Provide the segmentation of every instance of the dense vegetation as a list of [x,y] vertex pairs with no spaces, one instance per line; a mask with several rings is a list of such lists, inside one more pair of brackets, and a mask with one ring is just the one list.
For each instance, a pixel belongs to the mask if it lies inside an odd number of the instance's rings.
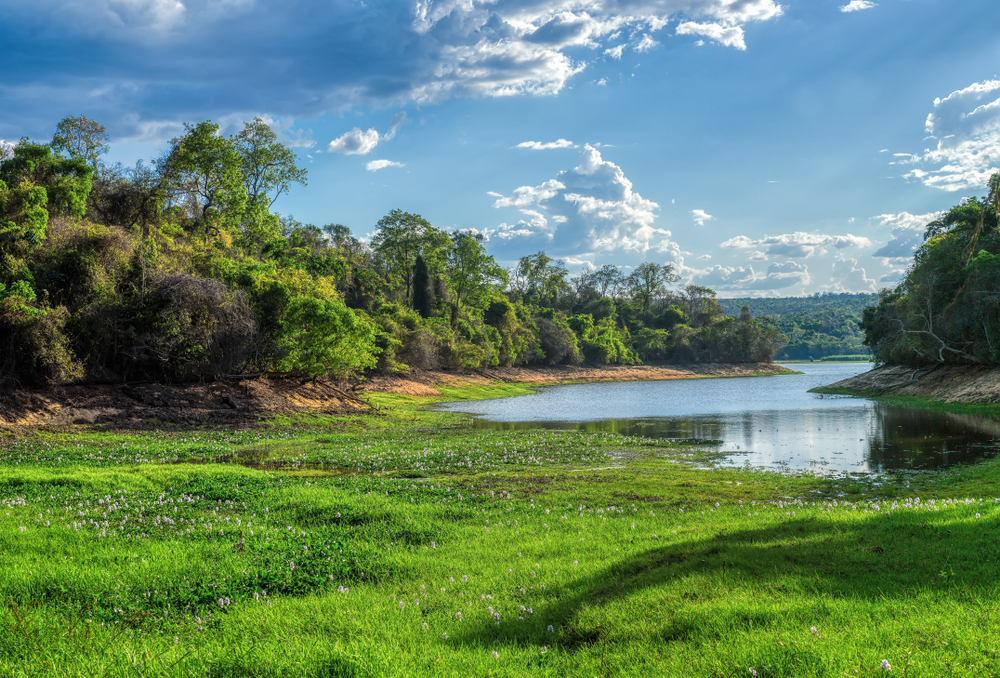
[[1000,175],[992,175],[988,197],[966,199],[926,227],[923,244],[918,248],[905,278],[895,289],[881,293],[877,306],[865,310],[862,324],[866,342],[879,362],[920,366],[944,363],[965,364],[1000,364],[1000,234],[997,229],[997,216],[1000,205]]
[[645,360],[767,362],[784,341],[773,324],[744,310],[736,318],[725,315],[711,290],[693,286],[675,292],[668,287],[678,281],[670,266],[646,262],[627,275],[612,265],[571,278],[562,264],[539,251],[505,271],[485,252],[483,239],[473,231],[444,232],[417,215],[395,209],[380,221],[371,243],[357,239],[342,225],[313,226],[270,211],[277,197],[308,178],[294,155],[259,118],[227,139],[211,121],[189,126],[156,162],[128,167],[103,163],[108,137],[100,124],[81,117],[64,119],[48,145],[24,139],[0,159],[0,383],[210,379],[225,374],[267,372],[347,375],[365,370],[565,363],[634,363]]
[[811,296],[780,298],[748,298],[720,299],[720,304],[726,314],[734,314],[744,305],[751,306],[756,314],[771,317],[779,331],[788,338],[788,342],[774,357],[780,360],[818,360],[848,356],[867,356],[871,354],[864,344],[864,334],[860,327],[860,323],[864,309],[877,303],[877,294],[819,293]]

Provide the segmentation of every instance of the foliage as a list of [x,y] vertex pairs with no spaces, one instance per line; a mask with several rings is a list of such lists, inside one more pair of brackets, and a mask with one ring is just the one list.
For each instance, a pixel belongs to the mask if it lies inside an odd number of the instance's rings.
[[997,197],[1000,175],[993,175],[989,197],[967,199],[927,226],[923,243],[915,252],[913,262],[904,279],[894,290],[883,290],[876,305],[865,310],[861,325],[865,333],[865,343],[878,362],[917,365],[948,363],[965,364],[997,364],[1000,360],[1000,236],[997,230]]
[[474,230],[442,231],[417,214],[395,209],[380,220],[369,244],[336,222],[316,227],[270,211],[276,199],[308,178],[293,154],[259,117],[228,138],[213,121],[189,124],[154,163],[125,167],[102,162],[108,139],[103,126],[80,115],[60,121],[50,146],[23,139],[0,165],[0,384],[73,381],[202,380],[257,371],[351,378],[367,370],[458,369],[531,364],[632,364],[641,360],[675,361],[770,360],[780,341],[763,323],[737,323],[724,315],[711,290],[693,286],[673,291],[677,278],[670,264],[644,262],[626,275],[613,264],[570,278],[565,264],[542,251],[523,257],[506,271],[485,251],[486,238]]

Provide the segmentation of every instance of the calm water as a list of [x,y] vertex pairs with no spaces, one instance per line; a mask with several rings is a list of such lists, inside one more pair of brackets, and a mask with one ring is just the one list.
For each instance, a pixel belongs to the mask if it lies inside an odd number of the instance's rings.
[[718,450],[727,453],[723,463],[829,472],[874,472],[896,469],[930,469],[982,460],[1000,453],[1000,421],[989,417],[941,413],[886,405],[861,399],[823,396],[807,393],[814,386],[829,384],[869,369],[869,364],[817,364],[792,365],[805,374],[789,376],[584,384],[547,387],[536,394],[493,400],[443,404],[440,408],[474,414],[477,427],[496,429],[541,428],[615,432],[656,438],[710,440]]

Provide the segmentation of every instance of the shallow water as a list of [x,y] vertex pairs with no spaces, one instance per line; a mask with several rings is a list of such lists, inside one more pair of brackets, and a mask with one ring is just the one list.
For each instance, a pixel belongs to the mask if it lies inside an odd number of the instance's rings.
[[474,414],[476,427],[494,429],[540,428],[614,432],[655,438],[711,440],[714,448],[725,454],[722,464],[809,470],[823,473],[852,472],[867,473],[901,469],[934,469],[979,461],[1000,453],[1000,420],[984,416],[951,414],[882,404],[862,399],[825,396],[808,393],[815,386],[829,384],[870,369],[867,363],[816,363],[790,366],[804,374],[782,376],[584,384],[545,387],[537,394],[492,400],[443,404],[439,408]]

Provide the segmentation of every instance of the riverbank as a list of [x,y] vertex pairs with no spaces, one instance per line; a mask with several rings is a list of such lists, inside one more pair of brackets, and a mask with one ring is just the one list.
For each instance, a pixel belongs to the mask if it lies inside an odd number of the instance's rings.
[[878,398],[898,398],[958,405],[992,405],[1000,402],[1000,368],[943,365],[920,368],[895,365],[888,365],[812,390],[817,393],[849,395]]
[[[994,675],[1000,601],[995,545],[1000,506],[994,499],[1000,468],[995,462],[938,473],[846,478],[705,467],[701,451],[683,444],[603,433],[473,430],[461,415],[425,410],[437,397],[374,392],[382,416],[286,414],[289,423],[251,430],[109,431],[87,427],[0,438],[0,551],[9,556],[0,576],[0,676],[221,676],[640,675],[759,676],[876,675],[883,659],[906,676],[937,676],[953,665],[969,676]],[[444,387],[448,399],[500,395],[523,385]]]
[[441,389],[482,387],[498,384],[550,385],[588,382],[641,381],[758,376],[772,376],[797,373],[777,363],[706,363],[690,365],[658,364],[637,365],[577,366],[562,365],[548,366],[497,367],[468,372],[426,371],[415,370],[410,375],[372,375],[361,387],[366,392],[397,393],[416,396],[440,396],[445,392]]
[[578,366],[498,367],[467,372],[415,370],[408,375],[372,375],[366,380],[350,384],[298,378],[271,378],[223,379],[211,383],[71,385],[31,389],[17,389],[0,395],[0,427],[64,426],[78,424],[99,424],[113,428],[153,428],[164,425],[184,427],[193,425],[246,426],[278,416],[305,414],[362,413],[368,411],[367,397],[378,392],[420,396],[441,396],[455,389],[464,389],[468,398],[474,389],[490,389],[500,384],[529,386],[594,381],[658,380],[790,374],[794,371],[773,363],[749,364],[709,364],[698,365]]

